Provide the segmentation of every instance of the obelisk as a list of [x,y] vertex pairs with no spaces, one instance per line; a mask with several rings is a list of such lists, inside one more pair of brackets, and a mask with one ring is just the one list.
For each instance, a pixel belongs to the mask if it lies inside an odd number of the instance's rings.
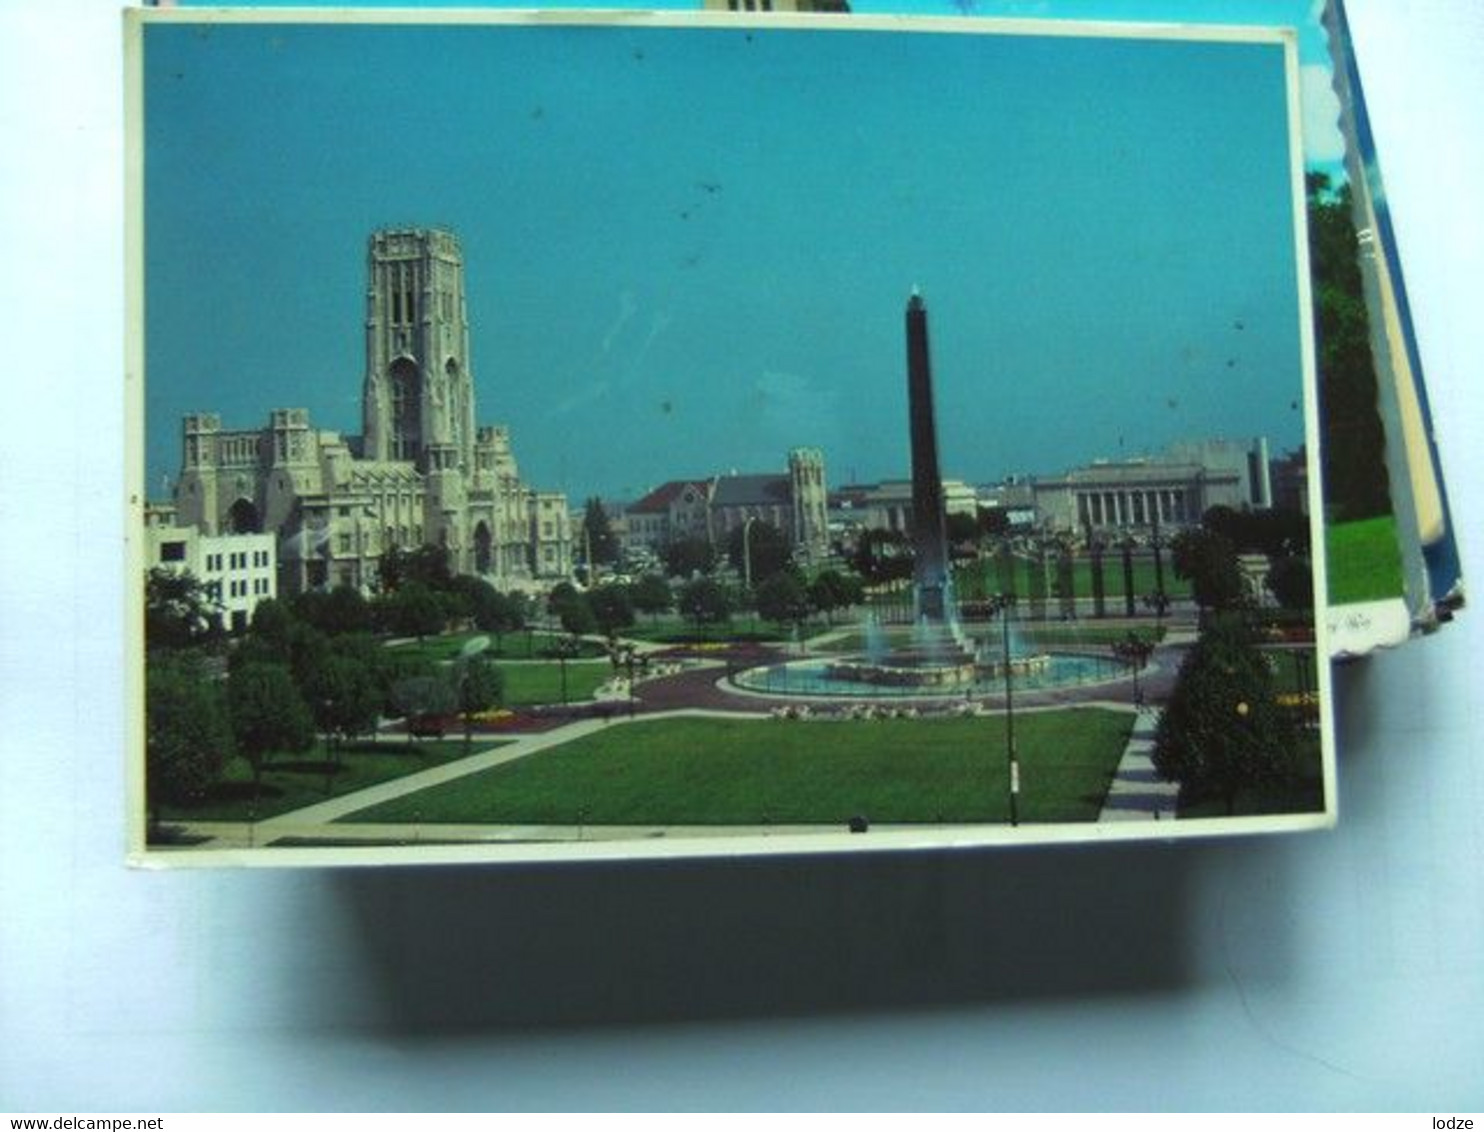
[[912,465],[912,521],[915,562],[914,571],[917,617],[924,621],[941,623],[947,620],[949,579],[945,513],[937,447],[926,307],[915,287],[906,307],[906,332],[910,437]]

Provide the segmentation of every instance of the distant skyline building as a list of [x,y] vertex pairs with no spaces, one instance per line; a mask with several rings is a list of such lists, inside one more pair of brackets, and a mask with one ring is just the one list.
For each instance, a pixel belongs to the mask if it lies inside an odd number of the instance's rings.
[[506,426],[477,426],[462,252],[456,235],[440,229],[386,229],[369,238],[365,371],[362,390],[363,433],[355,437],[313,427],[304,408],[274,409],[265,428],[225,431],[217,413],[191,413],[183,422],[182,467],[174,492],[177,521],[206,535],[264,532],[276,534],[280,589],[291,592],[328,586],[373,587],[383,554],[429,544],[446,548],[452,569],[508,585],[566,577],[571,566],[571,536],[564,494],[530,488],[520,477]]
[[1033,506],[1039,525],[1058,531],[1118,532],[1157,525],[1166,530],[1198,525],[1207,509],[1222,505],[1236,510],[1265,509],[1273,505],[1267,441],[1263,437],[1244,442],[1216,439],[1176,443],[1157,456],[1092,462],[1059,475],[1034,477],[1006,492],[1007,503]]
[[695,537],[720,547],[734,530],[753,520],[767,522],[785,535],[801,560],[808,562],[820,561],[829,551],[829,493],[824,455],[819,448],[798,447],[788,451],[786,472],[753,474],[725,473],[703,479],[669,480],[623,508],[625,550],[659,552],[673,542]]

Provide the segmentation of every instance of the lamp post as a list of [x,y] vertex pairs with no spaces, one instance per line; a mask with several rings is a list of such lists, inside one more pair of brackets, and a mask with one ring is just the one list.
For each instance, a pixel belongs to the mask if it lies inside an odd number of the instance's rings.
[[567,675],[567,661],[576,656],[579,649],[579,640],[575,635],[557,639],[554,648],[559,662],[562,702],[565,707],[569,703]]
[[1129,665],[1133,679],[1133,695],[1136,708],[1142,706],[1143,701],[1139,681],[1139,673],[1147,664],[1154,650],[1154,642],[1147,641],[1131,630],[1122,640],[1114,642],[1111,648],[1116,658]]
[[750,591],[751,585],[750,528],[756,520],[755,516],[748,515],[744,520],[742,544],[743,554],[743,566],[744,586]]
[[742,530],[742,546],[744,591],[752,616],[750,628],[755,628],[756,622],[756,605],[752,591],[751,574],[750,533],[751,526],[756,520],[755,516],[748,515],[744,520]]
[[1014,603],[1014,596],[1009,594],[999,594],[989,600],[991,612],[1000,614],[1002,625],[1002,669],[1004,681],[1005,699],[1007,785],[1010,820],[1012,827],[1018,826],[1018,796],[1020,788],[1018,760],[1016,751],[1013,710],[1013,682],[1010,637],[1010,611]]

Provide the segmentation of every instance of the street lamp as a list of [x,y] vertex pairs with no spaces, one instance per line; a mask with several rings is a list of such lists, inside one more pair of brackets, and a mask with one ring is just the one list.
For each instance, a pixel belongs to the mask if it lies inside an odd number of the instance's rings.
[[750,545],[750,528],[757,520],[755,516],[748,515],[745,519],[743,525],[743,563],[744,585],[750,593],[752,575]]
[[569,702],[567,672],[567,661],[576,656],[579,650],[579,640],[577,636],[572,636],[559,638],[554,645],[554,650],[559,662],[562,702],[565,707]]
[[1122,640],[1114,642],[1111,648],[1116,658],[1130,666],[1133,678],[1133,694],[1135,706],[1140,707],[1143,703],[1139,681],[1139,672],[1146,666],[1156,646],[1131,630]]
[[1004,679],[1005,699],[1007,784],[1010,820],[1012,826],[1018,826],[1018,796],[1020,788],[1018,760],[1016,749],[1013,710],[1013,684],[1010,635],[1010,611],[1015,601],[1014,595],[1000,593],[989,600],[990,615],[1000,614],[1002,626],[1002,670]]

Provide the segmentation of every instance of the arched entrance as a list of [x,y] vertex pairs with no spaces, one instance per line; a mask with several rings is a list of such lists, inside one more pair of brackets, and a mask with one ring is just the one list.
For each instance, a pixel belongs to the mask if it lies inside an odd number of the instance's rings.
[[419,370],[413,359],[403,356],[392,362],[389,372],[389,382],[391,397],[391,436],[390,455],[392,459],[417,461],[421,452],[421,383]]
[[226,518],[226,534],[253,534],[261,532],[261,520],[257,509],[253,503],[245,498],[239,498],[229,508]]
[[475,526],[474,534],[475,570],[478,575],[488,575],[492,569],[492,537],[488,523],[481,521]]

